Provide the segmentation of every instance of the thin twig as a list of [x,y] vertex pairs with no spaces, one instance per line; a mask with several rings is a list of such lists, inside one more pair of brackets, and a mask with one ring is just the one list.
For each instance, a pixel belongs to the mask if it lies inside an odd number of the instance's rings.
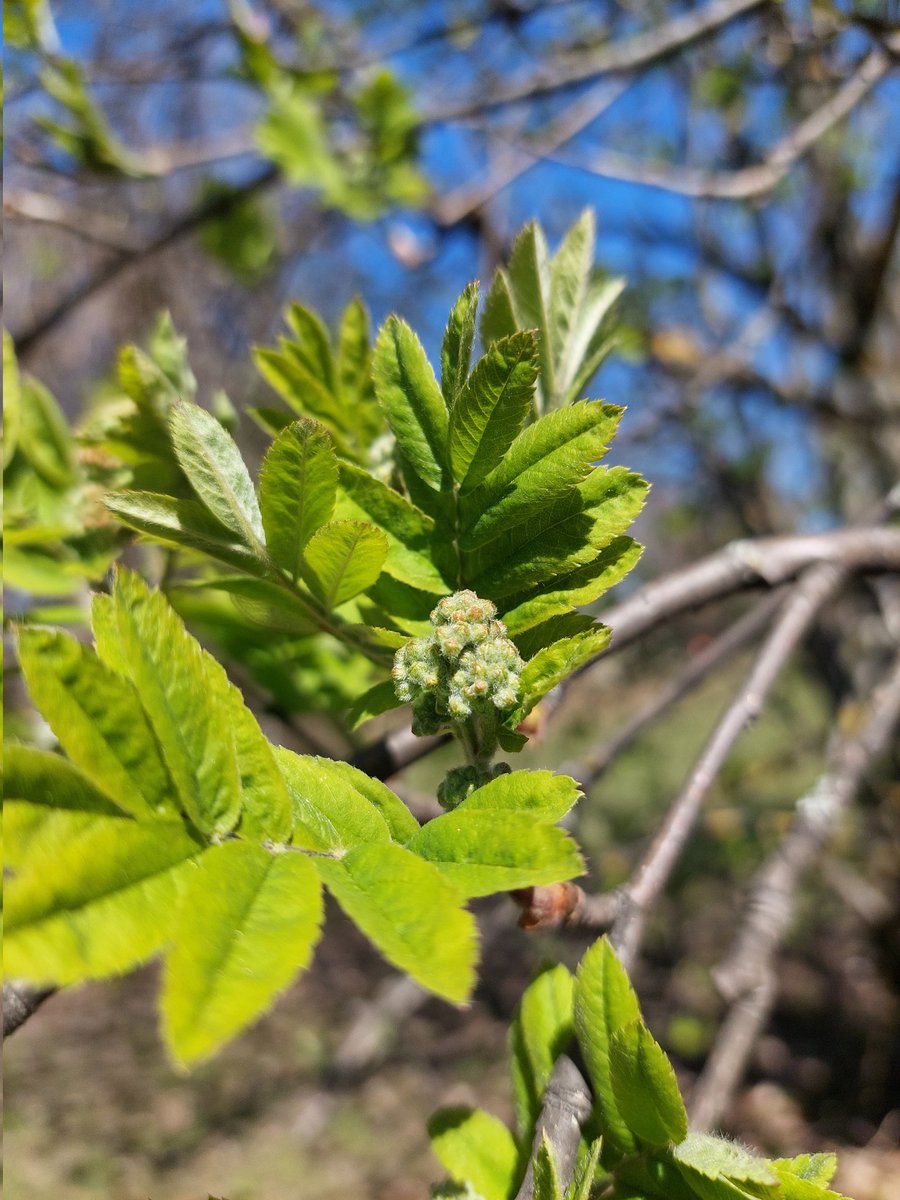
[[714,1126],[726,1111],[775,998],[774,958],[792,922],[800,882],[823,848],[841,816],[856,795],[870,766],[886,747],[900,718],[900,653],[869,703],[867,718],[859,734],[841,737],[830,756],[830,766],[813,789],[798,802],[794,824],[782,843],[761,868],[752,887],[744,919],[730,956],[715,972],[717,986],[732,1004],[705,1068],[696,1085],[692,1108],[692,1126],[703,1129]]
[[650,909],[663,890],[697,822],[705,799],[740,734],[759,714],[770,691],[797,645],[821,609],[837,591],[847,577],[846,571],[831,562],[811,567],[795,585],[746,679],[712,733],[632,880],[621,894],[618,914],[613,924],[611,938],[623,962],[630,967],[637,955]]
[[531,1158],[522,1184],[515,1200],[534,1200],[534,1160],[545,1136],[551,1148],[560,1186],[564,1193],[574,1176],[582,1127],[592,1111],[592,1101],[589,1087],[573,1061],[566,1055],[561,1055],[556,1062],[544,1094],[541,1111],[536,1125]]
[[32,1016],[35,1011],[55,992],[55,988],[36,988],[23,984],[10,981],[3,983],[2,992],[3,1022],[3,1036],[13,1033]]

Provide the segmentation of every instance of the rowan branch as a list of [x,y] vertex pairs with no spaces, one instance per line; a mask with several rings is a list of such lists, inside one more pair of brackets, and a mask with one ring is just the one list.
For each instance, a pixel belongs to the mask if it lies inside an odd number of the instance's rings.
[[735,170],[703,168],[670,164],[658,165],[643,162],[611,150],[600,150],[587,159],[576,158],[553,151],[536,152],[541,159],[576,168],[596,176],[658,189],[698,199],[748,200],[761,197],[773,190],[828,131],[851,114],[860,102],[896,65],[891,53],[900,50],[900,36],[895,35],[888,43],[888,50],[879,45],[869,53],[856,70],[826,101],[773,146],[762,162]]
[[741,17],[768,6],[769,0],[713,0],[703,8],[680,14],[656,27],[593,51],[569,58],[541,78],[509,84],[494,91],[490,97],[458,103],[445,102],[424,115],[423,124],[455,120],[492,110],[518,101],[525,100],[605,75],[624,73],[652,64],[705,38]]
[[869,768],[887,746],[900,718],[900,653],[870,701],[864,725],[858,734],[842,736],[832,751],[829,766],[814,788],[798,801],[791,831],[758,872],[733,950],[714,973],[717,986],[732,1005],[693,1095],[692,1126],[705,1130],[721,1119],[740,1081],[758,1035],[776,998],[774,958],[792,923],[799,884],[825,846],[841,816],[859,790]]
[[34,988],[17,982],[4,982],[2,987],[3,1033],[4,1037],[12,1033],[28,1020],[33,1014],[54,992],[55,988]]
[[546,1089],[535,1131],[531,1158],[522,1184],[516,1196],[516,1200],[534,1200],[534,1160],[545,1136],[551,1148],[560,1186],[563,1191],[567,1189],[574,1175],[582,1127],[590,1115],[592,1108],[591,1092],[580,1071],[568,1055],[561,1055],[556,1062]]

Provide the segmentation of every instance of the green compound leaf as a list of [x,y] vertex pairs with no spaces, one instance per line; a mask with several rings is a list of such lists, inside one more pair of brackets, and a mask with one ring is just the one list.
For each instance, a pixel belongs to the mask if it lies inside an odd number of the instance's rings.
[[188,550],[196,551],[254,575],[262,575],[267,567],[262,555],[234,541],[232,534],[198,502],[173,498],[153,493],[123,489],[104,497],[104,505],[116,519],[128,527],[155,539]]
[[441,353],[441,386],[447,409],[452,409],[468,376],[475,333],[478,298],[478,281],[473,281],[467,285],[451,311],[443,338]]
[[93,651],[61,631],[24,627],[19,634],[19,656],[31,696],[71,759],[99,789],[136,818],[178,817],[178,811],[174,787],[152,730],[133,685],[105,665]]
[[790,1159],[767,1160],[766,1165],[782,1184],[778,1195],[780,1200],[820,1200],[849,1200],[828,1187],[838,1164],[835,1154],[806,1154]]
[[65,846],[95,815],[125,819],[127,814],[96,788],[71,762],[57,754],[14,743],[5,743],[2,779],[4,803],[3,812],[4,865],[14,870],[24,869],[31,855],[52,855],[55,848]]
[[437,865],[445,876],[468,898],[529,886],[567,880],[584,873],[584,863],[575,843],[561,828],[535,820],[530,813],[465,810],[461,807],[429,822],[409,842],[410,849]]
[[533,1194],[534,1200],[563,1200],[561,1188],[551,1145],[547,1137],[546,1132],[542,1132],[541,1142],[533,1161]]
[[567,1048],[574,1035],[573,1012],[574,978],[565,966],[558,964],[543,968],[525,991],[509,1032],[509,1047],[519,1134],[524,1139],[528,1138],[540,1112],[543,1095],[550,1078],[555,1061]]
[[596,1115],[605,1138],[604,1159],[611,1148],[619,1153],[633,1152],[636,1147],[635,1139],[618,1107],[613,1089],[610,1056],[612,1039],[618,1031],[640,1017],[639,1003],[626,974],[608,940],[605,936],[600,939],[586,952],[577,970],[574,999],[574,1018],[578,1040],[593,1089]]
[[496,342],[478,362],[459,394],[449,419],[449,453],[454,474],[463,492],[471,490],[499,464],[521,430],[533,403],[534,382],[537,376],[535,336],[529,331]]
[[312,420],[306,419],[291,424],[278,435],[266,455],[260,474],[259,498],[268,551],[273,559],[295,582],[301,571],[303,549],[316,531],[330,519],[334,509],[338,477],[338,467],[331,441],[325,429]]
[[343,910],[362,930],[389,962],[403,970],[424,987],[458,1005],[467,1001],[474,983],[477,952],[477,933],[473,916],[462,908],[460,892],[431,864],[406,849],[388,842],[351,849],[341,860],[318,857],[313,860],[323,880]]
[[274,752],[291,796],[295,821],[294,843],[308,849],[343,852],[357,846],[390,841],[391,831],[381,810],[360,787],[356,778],[348,777],[341,765],[329,759],[298,755],[280,746]]
[[245,545],[257,550],[264,539],[263,525],[255,492],[246,466],[234,441],[217,419],[196,405],[179,401],[174,404],[170,419],[170,432],[177,459],[197,496],[217,520],[238,536]]
[[238,842],[230,842],[208,849],[192,869],[180,905],[177,940],[167,955],[161,1005],[164,1033],[175,1058],[187,1064],[206,1057],[263,1013],[276,997],[309,962],[319,936],[322,917],[321,883],[309,859],[298,853],[271,854],[258,847]]
[[525,665],[521,673],[520,684],[523,698],[515,716],[520,720],[531,711],[540,700],[558,684],[608,646],[612,631],[606,626],[595,626],[570,637],[564,638],[540,650]]
[[676,1164],[684,1179],[701,1200],[742,1200],[747,1197],[775,1200],[785,1194],[781,1189],[778,1176],[764,1159],[753,1155],[735,1143],[713,1135],[695,1132],[689,1134],[672,1152]]
[[380,575],[388,550],[388,544],[384,534],[373,526],[364,522],[338,520],[323,526],[313,535],[306,547],[303,559],[303,575],[312,592],[329,609],[336,607],[371,587]]
[[240,783],[233,741],[226,722],[229,683],[222,668],[186,630],[183,623],[160,593],[151,591],[135,572],[118,569],[113,590],[121,653],[159,743],[185,811],[201,832],[220,835],[229,832],[238,821],[241,799]]
[[577,1168],[570,1192],[567,1195],[567,1200],[590,1200],[591,1190],[599,1164],[602,1147],[602,1138],[597,1138],[591,1144],[586,1156],[582,1158]]
[[506,530],[523,523],[569,491],[588,475],[597,461],[605,455],[608,445],[614,436],[623,410],[613,405],[584,401],[565,409],[548,414],[526,428],[515,440],[502,460],[467,501],[460,502],[465,524],[460,548],[467,550],[486,544]]
[[470,1185],[484,1200],[508,1200],[516,1181],[518,1151],[512,1135],[502,1122],[484,1110],[458,1106],[439,1109],[428,1121],[427,1128],[433,1152],[453,1181]]
[[419,823],[403,802],[386,784],[358,769],[347,762],[327,759],[317,759],[318,764],[331,779],[340,780],[351,787],[379,812],[387,825],[392,839],[403,844],[419,831]]
[[652,1146],[661,1146],[682,1141],[687,1135],[687,1116],[673,1069],[667,1057],[640,1019],[628,1024],[614,1035],[610,1044],[610,1066],[612,1086],[617,1107],[629,1129],[642,1141]]
[[407,324],[392,315],[385,323],[376,341],[373,364],[376,392],[405,461],[420,480],[434,490],[439,490],[445,480],[448,415],[439,386],[419,340]]
[[440,595],[446,594],[451,588],[432,559],[431,547],[434,534],[434,521],[400,494],[367,472],[351,464],[340,463],[341,492],[336,505],[336,516],[349,519],[370,521],[380,528],[388,539],[388,553],[383,569],[396,579],[413,587]]
[[533,818],[551,823],[559,820],[572,808],[582,794],[578,783],[568,776],[556,775],[546,770],[533,771],[517,771],[499,776],[470,794],[454,811],[489,810],[527,811]]
[[68,840],[62,842],[52,835],[43,845],[30,846],[25,867],[4,887],[4,968],[9,976],[38,984],[63,985],[120,974],[146,960],[167,942],[173,930],[173,915],[188,861],[203,848],[180,821],[138,823],[126,817],[71,812]]

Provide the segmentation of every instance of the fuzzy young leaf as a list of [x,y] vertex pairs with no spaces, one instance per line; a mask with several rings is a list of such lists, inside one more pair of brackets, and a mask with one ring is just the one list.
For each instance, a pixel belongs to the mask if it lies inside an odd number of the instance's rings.
[[614,1034],[610,1046],[610,1067],[613,1092],[617,1107],[629,1129],[643,1142],[656,1147],[683,1141],[687,1134],[687,1116],[671,1063],[642,1021],[636,1019]]
[[273,855],[260,848],[235,841],[208,849],[192,870],[179,908],[177,940],[167,955],[161,1005],[164,1033],[175,1057],[186,1064],[204,1058],[262,1014],[274,999],[309,962],[319,935],[322,916],[321,883],[309,859],[293,852]]
[[336,517],[372,521],[387,537],[389,550],[383,569],[396,579],[413,587],[440,595],[448,593],[449,585],[432,559],[432,542],[434,535],[434,523],[432,519],[401,495],[367,472],[351,464],[342,463],[340,469],[341,492],[337,500]]
[[427,823],[409,842],[410,849],[432,862],[469,898],[534,885],[545,884],[573,878],[584,871],[584,863],[574,842],[561,828],[535,820],[529,813],[484,810],[465,811],[460,807]]
[[468,375],[475,332],[478,297],[478,282],[474,281],[467,285],[451,311],[443,338],[441,353],[441,383],[444,399],[448,409],[452,409]]
[[533,1200],[563,1200],[561,1189],[552,1148],[545,1131],[543,1131],[540,1144],[534,1157],[533,1166]]
[[406,849],[388,842],[354,848],[339,860],[320,857],[313,860],[323,880],[343,910],[369,938],[389,962],[403,970],[425,988],[459,1005],[468,999],[473,985],[477,946],[475,920],[461,906],[461,894],[433,865]]
[[451,413],[449,423],[449,453],[454,474],[463,492],[472,490],[488,473],[498,466],[520,431],[532,407],[534,384],[537,374],[536,349],[533,333],[524,332],[495,343],[478,362],[459,394]]
[[151,591],[135,572],[118,570],[113,592],[122,656],[158,740],[184,809],[201,832],[224,835],[237,823],[241,802],[240,783],[233,741],[223,718],[227,709],[228,681],[221,666],[197,643],[160,593]]
[[459,1106],[438,1110],[428,1121],[427,1129],[433,1151],[453,1181],[469,1184],[483,1200],[508,1200],[514,1185],[519,1156],[515,1141],[505,1125],[486,1111]]
[[117,975],[145,961],[167,942],[173,931],[173,913],[188,861],[202,849],[181,822],[156,821],[140,824],[126,817],[97,812],[81,816],[65,844],[52,837],[45,843],[30,846],[26,865],[4,887],[4,968],[8,975],[37,984],[63,985]]
[[234,441],[218,420],[199,406],[178,401],[173,407],[170,419],[170,430],[176,457],[197,496],[218,521],[238,536],[245,545],[256,550],[263,541],[264,532],[256,495],[246,466]]
[[378,806],[342,771],[340,765],[329,759],[299,755],[280,747],[275,750],[276,759],[284,777],[292,800],[294,817],[298,824],[294,832],[294,843],[308,849],[343,852],[356,846],[388,842],[391,836],[389,826]]
[[558,684],[599,653],[609,644],[612,630],[604,626],[595,626],[590,629],[555,642],[541,650],[525,664],[520,681],[523,698],[517,713],[519,719],[528,714],[542,698]]
[[131,491],[124,489],[104,496],[104,505],[121,523],[152,538],[204,554],[254,575],[262,575],[267,567],[261,553],[236,542],[231,533],[198,502],[179,499],[148,492]]
[[447,410],[434,374],[419,340],[406,323],[393,316],[388,318],[377,339],[373,363],[376,393],[405,460],[421,481],[434,490],[440,490],[445,480],[448,425]]
[[611,1044],[616,1032],[640,1017],[639,1003],[626,974],[606,937],[600,939],[586,952],[577,970],[574,999],[574,1018],[578,1040],[593,1088],[596,1112],[608,1148],[620,1153],[633,1151],[636,1145],[633,1135],[618,1108],[613,1088],[610,1060]]
[[306,547],[303,558],[303,575],[312,592],[329,610],[340,605],[369,588],[380,575],[388,550],[387,540],[381,531],[366,522],[337,520],[322,526],[312,537]]
[[559,820],[570,810],[581,796],[580,788],[574,779],[545,770],[535,771],[517,771],[498,776],[469,795],[455,811],[487,810],[498,811],[523,811],[536,820],[552,822]]
[[316,531],[330,519],[334,508],[338,477],[337,460],[325,428],[310,420],[294,421],[280,433],[268,451],[261,470],[259,498],[268,552],[295,582],[301,572],[303,549]]
[[527,1138],[539,1114],[544,1093],[556,1060],[566,1049],[574,1034],[573,1013],[573,977],[565,966],[559,964],[543,968],[524,992],[518,1011],[510,1028],[509,1039],[511,1065],[516,1103],[518,1129],[521,1137]]
[[773,1200],[783,1195],[778,1177],[764,1159],[753,1155],[738,1144],[717,1136],[695,1132],[690,1134],[672,1151],[674,1160],[683,1178],[701,1200],[741,1200],[745,1197]]
[[133,685],[106,666],[92,650],[64,632],[38,628],[23,628],[19,635],[19,656],[31,696],[73,762],[82,769],[87,777],[119,806],[137,818],[178,817],[174,787],[157,742]]
[[778,1195],[780,1200],[846,1200],[850,1200],[828,1187],[837,1166],[836,1156],[832,1154],[805,1154],[792,1159],[767,1160],[766,1165],[778,1179],[781,1185]]

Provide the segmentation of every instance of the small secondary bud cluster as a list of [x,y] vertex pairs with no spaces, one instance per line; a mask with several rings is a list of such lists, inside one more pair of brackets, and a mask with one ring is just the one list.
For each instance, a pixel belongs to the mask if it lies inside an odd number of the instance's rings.
[[434,627],[430,637],[413,639],[397,652],[392,674],[399,699],[413,703],[413,730],[418,733],[434,733],[450,720],[461,720],[496,709],[504,712],[514,708],[519,698],[519,674],[524,665],[514,645],[506,636],[506,627],[496,617],[496,608],[490,601],[482,600],[472,590],[463,590],[441,600],[429,617]]

